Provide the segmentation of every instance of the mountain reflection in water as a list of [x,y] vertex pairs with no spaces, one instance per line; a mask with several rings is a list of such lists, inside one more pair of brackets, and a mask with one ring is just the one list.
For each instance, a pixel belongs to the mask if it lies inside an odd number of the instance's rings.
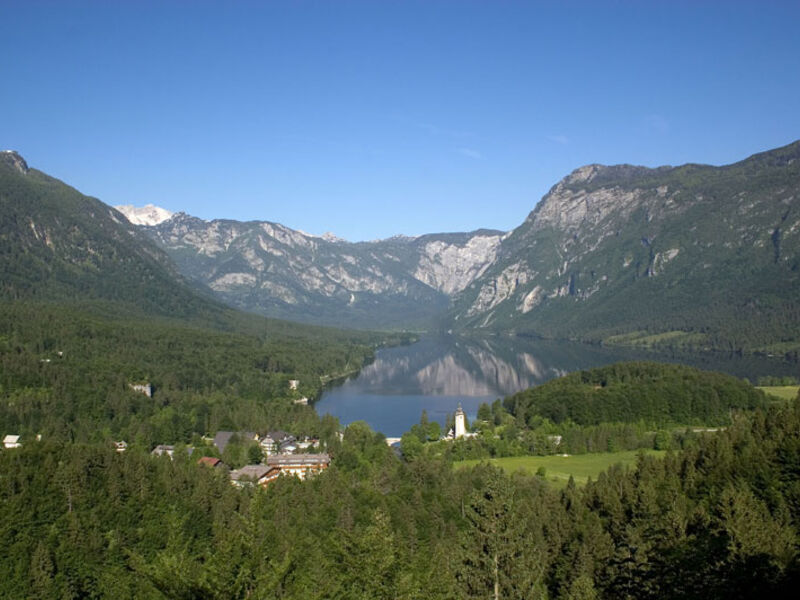
[[362,369],[358,375],[324,392],[316,407],[318,413],[336,415],[343,424],[363,419],[375,430],[390,436],[399,436],[419,420],[423,409],[427,411],[429,419],[438,421],[443,425],[448,414],[453,412],[460,402],[471,420],[481,402],[490,402],[573,371],[600,366],[624,360],[656,360],[664,362],[679,362],[706,369],[723,371],[741,377],[746,376],[796,374],[798,366],[770,359],[751,357],[747,358],[716,355],[676,355],[654,354],[628,349],[613,349],[582,344],[503,337],[480,339],[453,337],[423,338],[413,345],[379,350],[374,362]]

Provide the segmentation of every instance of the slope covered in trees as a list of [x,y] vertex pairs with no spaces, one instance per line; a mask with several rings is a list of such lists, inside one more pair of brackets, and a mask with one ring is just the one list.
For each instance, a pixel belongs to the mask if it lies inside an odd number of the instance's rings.
[[[357,370],[388,337],[292,324],[233,311],[187,285],[175,272],[168,258],[112,208],[28,166],[17,153],[0,152],[0,401],[0,432],[85,441],[124,437],[146,448],[156,443],[184,442],[220,428],[261,428],[286,426],[299,420],[313,429],[318,421],[311,409],[293,406],[288,392],[288,379],[300,379],[302,393],[312,397],[320,391],[323,379]],[[152,399],[133,391],[128,384],[150,382],[156,390]]]
[[362,424],[350,425],[328,471],[308,482],[282,478],[265,490],[233,489],[224,475],[198,465],[184,457],[155,459],[133,451],[121,454],[103,447],[43,442],[0,453],[0,535],[3,597],[226,598],[489,598],[496,593],[503,598],[711,598],[792,597],[800,580],[797,543],[800,518],[800,403],[788,408],[771,408],[738,418],[726,431],[703,436],[662,460],[642,456],[635,470],[613,468],[585,487],[553,491],[539,477],[506,474],[487,465],[457,471],[441,460],[402,461]]
[[[263,430],[303,423],[301,429],[314,434],[318,420],[311,408],[292,405],[288,379],[300,379],[299,393],[312,397],[320,392],[324,378],[355,370],[371,358],[374,346],[384,339],[365,333],[350,333],[242,316],[243,325],[250,323],[250,332],[216,330],[165,319],[107,316],[65,305],[8,303],[0,305],[0,432],[86,441],[123,438],[149,448],[158,443],[189,442],[193,435],[213,434],[217,429]],[[152,399],[131,389],[129,384],[149,382],[154,390]]]
[[686,366],[647,362],[627,362],[573,373],[511,396],[504,401],[505,405],[519,421],[524,423],[537,418],[545,418],[556,423],[568,421],[583,425],[618,422],[631,423],[642,422],[658,427],[668,425],[724,425],[729,424],[732,410],[757,408],[765,403],[764,394],[747,383],[728,375],[703,371]]
[[494,263],[457,298],[451,315],[454,328],[473,328],[613,343],[776,353],[797,352],[800,341],[800,141],[722,167],[692,164],[652,169],[627,165],[589,165],[579,168],[556,184],[519,227],[503,240]]
[[147,313],[182,318],[196,317],[208,320],[220,320],[224,307],[207,296],[201,295],[183,282],[164,253],[114,209],[35,169],[30,169],[16,153],[2,152],[0,156],[0,297],[7,300],[75,302],[90,299],[124,303],[119,310],[138,309]]

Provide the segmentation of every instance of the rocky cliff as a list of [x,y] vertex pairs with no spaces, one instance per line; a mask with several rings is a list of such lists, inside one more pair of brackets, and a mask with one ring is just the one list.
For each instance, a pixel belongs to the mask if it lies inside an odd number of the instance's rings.
[[576,169],[551,189],[518,228],[507,234],[490,230],[351,243],[330,236],[316,237],[270,222],[204,221],[181,213],[144,229],[173,258],[182,274],[212,289],[229,304],[266,315],[332,325],[375,328],[422,327],[503,332],[621,344],[762,350],[770,354],[800,345],[800,141],[727,166],[690,165],[654,168],[626,165],[606,166],[594,164]]
[[685,345],[728,345],[731,349],[766,344],[777,335],[799,340],[797,302],[800,297],[800,142],[723,167],[692,165],[651,169],[642,167],[590,165],[577,169],[553,187],[523,223],[503,241],[492,264],[456,300],[450,318],[460,327],[521,332],[552,337],[570,337],[615,343],[661,343],[665,335]]
[[401,236],[373,242],[350,243],[331,236],[317,237],[268,221],[242,222],[227,220],[206,221],[180,213],[155,225],[142,228],[173,258],[182,274],[209,287],[227,302],[237,307],[267,315],[310,322],[353,327],[386,328],[402,326],[431,326],[447,307],[450,295],[461,291],[483,272],[493,260],[501,239],[501,232],[484,230],[466,234],[437,234],[411,238]]

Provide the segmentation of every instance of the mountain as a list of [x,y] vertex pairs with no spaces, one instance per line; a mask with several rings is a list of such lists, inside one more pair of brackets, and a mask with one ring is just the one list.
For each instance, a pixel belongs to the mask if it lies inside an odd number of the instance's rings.
[[[337,330],[270,319],[233,310],[182,278],[165,252],[116,210],[29,166],[17,152],[0,152],[0,431],[16,432],[29,438],[42,433],[45,439],[89,441],[129,439],[148,450],[158,443],[189,442],[193,434],[207,434],[219,429],[267,429],[298,427],[316,428],[316,416],[310,407],[294,405],[292,394],[315,397],[329,379],[353,373],[372,358],[376,344],[407,342],[409,337]],[[133,390],[131,383],[151,383],[152,398]],[[300,380],[297,392],[290,390],[289,380]]]
[[800,141],[785,147],[755,155],[741,162],[721,167],[691,164],[653,169],[628,165],[580,167],[555,185],[518,228],[502,241],[492,264],[456,298],[449,316],[455,327],[637,345],[674,345],[781,352],[800,343]]
[[5,300],[46,301],[107,301],[118,302],[149,314],[212,317],[226,309],[209,295],[200,295],[178,274],[168,256],[119,212],[96,199],[88,197],[60,181],[28,166],[17,152],[5,151],[0,154],[0,294]]
[[493,259],[502,236],[500,231],[482,230],[469,233],[434,234],[417,237],[400,236],[373,242],[350,243],[329,235],[317,237],[268,221],[241,222],[230,220],[205,221],[181,212],[156,225],[141,227],[173,260],[183,275],[213,290],[222,300],[235,307],[269,316],[323,324],[364,328],[386,328],[406,326],[433,326],[437,317],[447,310],[451,295],[461,291],[486,269]]
[[315,237],[272,222],[205,221],[180,213],[155,225],[140,227],[172,258],[181,274],[232,306],[265,315],[315,323],[373,328],[416,327],[517,334],[615,344],[779,353],[798,352],[800,340],[800,141],[723,167],[689,164],[677,167],[608,166],[593,164],[578,168],[555,185],[518,228],[507,234],[491,230],[350,243],[331,236]]

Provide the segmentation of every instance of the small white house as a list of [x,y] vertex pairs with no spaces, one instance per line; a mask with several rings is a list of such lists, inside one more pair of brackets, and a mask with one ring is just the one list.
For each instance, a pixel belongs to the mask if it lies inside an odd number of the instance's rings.
[[289,386],[290,390],[297,390],[299,385],[299,380],[296,380],[292,379],[294,380],[289,380]]
[[152,385],[149,383],[144,383],[142,384],[129,384],[129,386],[133,391],[145,394],[148,397],[152,397]]
[[3,440],[3,444],[6,449],[19,448],[23,445],[19,442],[20,436],[18,435],[6,435]]

